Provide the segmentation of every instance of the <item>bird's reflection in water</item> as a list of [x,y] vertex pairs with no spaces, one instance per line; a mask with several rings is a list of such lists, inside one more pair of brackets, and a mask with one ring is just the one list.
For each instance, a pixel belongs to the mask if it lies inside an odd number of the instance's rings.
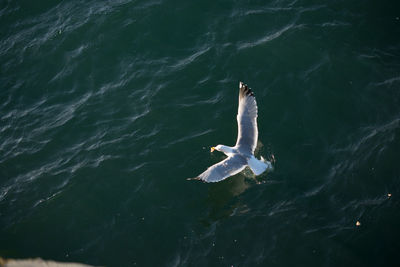
[[248,211],[247,206],[240,201],[237,197],[247,190],[249,188],[258,184],[257,180],[250,174],[246,171],[234,176],[222,182],[213,184],[209,187],[209,191],[206,199],[206,203],[209,208],[207,218],[205,218],[203,222],[207,225],[211,224],[216,221],[233,215],[237,213],[244,213]]

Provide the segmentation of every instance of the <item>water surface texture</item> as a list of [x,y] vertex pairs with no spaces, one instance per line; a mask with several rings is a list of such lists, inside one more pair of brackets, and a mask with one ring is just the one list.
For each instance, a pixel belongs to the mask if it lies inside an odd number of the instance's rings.
[[[57,1],[3,1],[0,6],[0,257],[27,258],[32,257],[107,266],[394,266],[398,261],[400,229],[400,5],[399,1],[348,0],[186,1],[181,0]],[[219,144],[234,145],[237,133],[236,118],[239,80],[248,83],[255,93],[259,108],[259,142],[257,156],[276,157],[275,171],[254,178],[249,170],[216,184],[186,181],[225,157],[220,153],[210,153],[210,147]]]

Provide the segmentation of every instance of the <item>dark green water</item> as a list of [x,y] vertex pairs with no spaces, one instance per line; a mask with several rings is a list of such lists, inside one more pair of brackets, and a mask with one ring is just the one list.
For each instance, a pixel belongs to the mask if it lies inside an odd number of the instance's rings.
[[[400,6],[399,1],[327,1],[276,0],[272,1],[77,1],[3,1],[0,7],[0,256],[18,258],[34,257],[107,266],[392,266],[398,265],[400,211]],[[248,170],[218,184],[206,184],[187,180],[225,157],[221,154],[208,152],[211,145],[235,143],[238,83],[242,79],[255,91],[259,108],[259,156],[276,156],[275,171],[254,178]]]

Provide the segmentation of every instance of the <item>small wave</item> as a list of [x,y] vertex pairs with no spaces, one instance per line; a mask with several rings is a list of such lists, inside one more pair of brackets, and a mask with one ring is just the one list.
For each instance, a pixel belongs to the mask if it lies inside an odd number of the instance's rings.
[[71,75],[77,68],[80,62],[76,60],[79,56],[80,56],[88,49],[89,45],[87,44],[82,44],[77,48],[71,51],[66,53],[64,65],[59,72],[55,74],[53,78],[48,83],[52,83],[56,81],[62,81],[67,77]]
[[35,203],[34,203],[33,207],[35,207],[41,204],[42,203],[47,202],[53,199],[57,196],[61,194],[63,191],[61,190],[59,191],[58,191],[50,195],[49,197],[40,199]]
[[279,213],[295,210],[296,209],[292,201],[288,201],[284,200],[286,201],[282,201],[276,204],[271,208],[269,209],[271,210],[268,214],[269,216],[273,216]]
[[325,55],[321,58],[317,60],[319,61],[313,64],[313,65],[303,72],[303,74],[301,75],[304,80],[309,80],[311,75],[318,72],[322,66],[324,66],[330,62],[330,58],[329,55]]
[[134,140],[136,140],[139,141],[137,140],[147,139],[152,137],[156,135],[160,132],[160,130],[158,126],[155,126],[150,132],[146,133],[144,133],[139,136]]
[[316,11],[327,6],[323,5],[315,5],[306,7],[302,6],[297,7],[295,6],[295,2],[294,3],[283,6],[277,6],[282,4],[281,3],[273,5],[269,4],[256,8],[248,8],[250,9],[244,11],[240,9],[234,10],[233,11],[230,15],[231,18],[236,17],[256,15],[275,14],[283,14],[287,13],[292,14],[298,14],[312,11]]
[[316,195],[322,191],[323,188],[324,190],[325,186],[326,185],[319,185],[304,193],[305,197],[311,197]]
[[197,97],[195,96],[189,96],[181,100],[185,103],[181,103],[177,105],[180,107],[185,107],[185,108],[189,107],[198,106],[207,105],[211,104],[212,105],[216,104],[221,101],[223,97],[223,93],[221,92],[217,92],[216,94],[208,99],[204,100],[196,100]]
[[1,119],[4,120],[11,119],[11,117],[13,121],[17,121],[23,118],[32,113],[36,112],[46,101],[45,97],[37,102],[32,104],[31,106],[26,106],[28,107],[18,109],[18,108],[13,109],[7,113],[2,116]]
[[153,7],[161,5],[164,2],[160,0],[154,0],[152,1],[144,1],[144,3],[140,5],[137,6],[138,9],[144,9],[153,8]]
[[331,22],[326,22],[321,24],[317,24],[317,26],[320,26],[324,28],[325,27],[340,27],[351,26],[351,24],[346,22],[337,21],[333,21]]
[[300,25],[290,24],[277,31],[269,34],[253,42],[248,42],[242,43],[238,45],[238,50],[241,50],[246,49],[265,44],[278,38],[286,32],[287,32],[294,29],[300,28],[304,25]]
[[207,129],[207,130],[197,133],[190,134],[186,136],[170,142],[161,148],[166,148],[170,146],[174,145],[178,143],[184,142],[191,139],[205,135],[214,131],[211,129]]
[[390,78],[382,82],[377,83],[374,85],[380,86],[384,86],[382,85],[388,86],[386,85],[392,86],[392,85],[397,83],[400,82],[400,77],[392,77],[394,78]]
[[44,121],[44,126],[36,128],[33,132],[43,132],[53,128],[59,127],[65,124],[75,116],[76,111],[88,101],[92,95],[90,92],[80,97],[75,101],[69,104],[57,105],[46,108],[43,109],[43,113],[47,115],[49,119]]
[[[360,152],[363,153],[367,150],[373,150],[379,146],[385,145],[385,143],[388,144],[393,141],[396,133],[396,129],[400,128],[400,118],[395,118],[395,119],[385,124],[377,126],[372,127],[368,127],[364,129],[365,135],[357,142],[349,146],[348,149],[354,153]],[[379,140],[379,142],[375,142],[375,140]]]
[[341,224],[337,223],[330,223],[330,224],[323,226],[321,226],[309,229],[304,230],[304,234],[313,234],[317,232],[324,231],[329,231],[331,232],[336,229],[342,229],[342,228]]
[[91,168],[98,168],[103,162],[114,159],[119,159],[120,157],[121,156],[109,155],[100,155],[99,157],[89,160],[87,166]]
[[4,198],[7,194],[8,192],[13,191],[21,191],[23,187],[24,188],[26,184],[30,184],[39,178],[45,176],[45,175],[50,173],[59,168],[63,161],[60,157],[54,160],[39,167],[22,174],[18,175],[17,177],[13,178],[9,185],[4,188],[7,188],[6,192],[3,197]]
[[381,195],[383,196],[373,198],[361,199],[359,199],[351,201],[345,205],[341,208],[342,211],[346,211],[351,210],[351,211],[355,210],[359,210],[361,208],[369,207],[378,206],[382,204],[386,201],[387,201],[387,196],[385,195]]
[[205,54],[210,50],[210,47],[206,47],[202,49],[201,49],[195,53],[185,58],[180,60],[175,64],[171,67],[174,68],[181,69],[185,67],[195,61],[196,59]]
[[391,121],[377,126],[371,126],[361,129],[362,135],[358,138],[354,136],[352,137],[358,141],[352,142],[343,148],[333,148],[329,151],[337,156],[344,159],[332,166],[329,173],[329,177],[330,182],[335,182],[334,177],[339,177],[344,175],[346,177],[351,178],[353,173],[366,166],[372,171],[374,167],[373,162],[378,162],[380,159],[395,140],[399,133],[400,125],[400,119],[396,118]]
[[8,186],[2,186],[0,189],[0,202],[3,201],[4,197],[5,198],[12,186],[10,185]]
[[[127,171],[127,172],[131,173],[136,171],[142,168],[148,164],[149,163],[144,162],[142,163],[141,163],[133,167],[128,168]],[[135,190],[137,191],[140,189]]]
[[[284,11],[291,11],[294,9],[291,7],[266,7],[268,8],[259,9],[247,10],[244,14],[245,16],[252,15],[257,15],[261,14],[272,13]],[[234,14],[231,16],[235,16],[238,14]]]

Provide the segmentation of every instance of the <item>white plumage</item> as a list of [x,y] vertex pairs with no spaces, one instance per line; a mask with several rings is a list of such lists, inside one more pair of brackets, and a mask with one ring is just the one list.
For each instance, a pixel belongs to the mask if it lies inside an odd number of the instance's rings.
[[239,82],[239,102],[237,118],[238,126],[238,135],[236,145],[232,147],[220,145],[211,148],[211,153],[215,150],[223,152],[229,157],[224,160],[213,165],[194,179],[201,180],[207,182],[217,182],[225,179],[242,171],[248,165],[255,175],[259,175],[268,169],[272,169],[272,165],[269,161],[259,160],[254,155],[254,151],[256,147],[258,138],[257,117],[258,110],[256,101],[253,92],[246,84]]

